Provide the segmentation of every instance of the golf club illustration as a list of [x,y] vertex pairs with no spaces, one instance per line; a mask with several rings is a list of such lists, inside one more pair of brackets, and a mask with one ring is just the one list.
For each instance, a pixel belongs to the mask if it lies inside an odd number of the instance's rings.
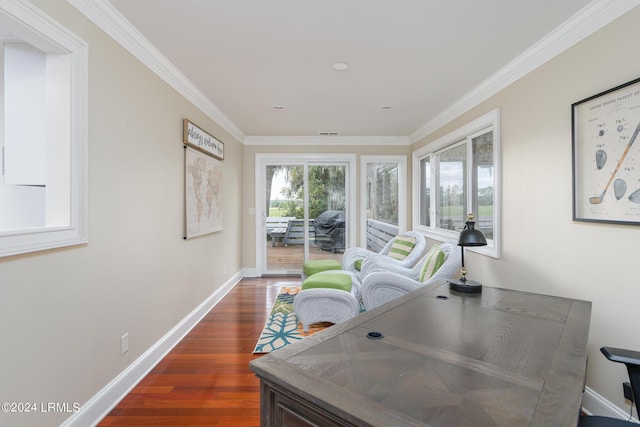
[[625,149],[618,162],[607,183],[603,191],[599,196],[594,196],[589,198],[589,202],[592,204],[601,204],[604,198],[605,194],[614,178],[619,168],[623,162],[626,156],[634,142],[640,132],[640,122],[639,122],[634,132]]

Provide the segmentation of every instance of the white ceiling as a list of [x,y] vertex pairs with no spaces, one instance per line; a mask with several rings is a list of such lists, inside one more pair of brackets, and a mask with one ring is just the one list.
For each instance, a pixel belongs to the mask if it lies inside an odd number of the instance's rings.
[[[411,136],[498,73],[555,30],[565,27],[587,10],[588,0],[210,0],[109,0],[110,4],[201,91],[243,136],[316,136],[321,132],[336,132],[342,136]],[[334,71],[331,65],[336,62],[349,63],[347,71]],[[614,3],[598,0],[589,5]],[[274,110],[273,105],[283,105],[286,109]],[[382,110],[381,106],[392,106],[392,110]]]

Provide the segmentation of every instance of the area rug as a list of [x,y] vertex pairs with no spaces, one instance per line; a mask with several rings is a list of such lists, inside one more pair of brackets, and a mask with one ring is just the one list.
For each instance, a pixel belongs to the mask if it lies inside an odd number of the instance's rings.
[[293,306],[293,301],[295,296],[301,289],[297,287],[282,287],[273,305],[272,309],[261,334],[252,353],[268,353],[284,347],[288,345],[301,340],[333,324],[330,323],[320,323],[311,325],[309,332],[304,333],[302,325],[298,320],[295,314]]

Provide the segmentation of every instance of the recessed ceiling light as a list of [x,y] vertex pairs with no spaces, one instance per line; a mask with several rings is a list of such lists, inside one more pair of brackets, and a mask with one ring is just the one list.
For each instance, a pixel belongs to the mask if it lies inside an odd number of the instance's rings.
[[379,108],[382,110],[392,110],[393,108],[393,106],[389,105],[384,105]]
[[332,68],[337,71],[344,71],[348,69],[349,67],[350,66],[346,63],[342,62],[337,62],[332,65]]
[[273,104],[272,109],[277,110],[283,110],[287,108],[283,105],[274,105]]

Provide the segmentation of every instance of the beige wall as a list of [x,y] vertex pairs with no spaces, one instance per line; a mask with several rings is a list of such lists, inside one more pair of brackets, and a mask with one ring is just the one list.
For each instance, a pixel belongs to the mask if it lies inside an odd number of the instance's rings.
[[622,397],[621,382],[627,378],[623,365],[608,362],[597,350],[603,345],[640,349],[640,336],[637,332],[640,295],[640,282],[634,270],[640,239],[640,227],[572,222],[571,104],[600,92],[640,77],[640,56],[635,54],[640,36],[640,7],[632,11],[533,72],[437,132],[414,145],[415,149],[495,108],[501,108],[502,152],[502,214],[503,256],[498,260],[474,254],[464,257],[470,275],[486,284],[593,301],[589,345],[590,356],[587,385],[616,405],[629,410]]
[[[240,215],[242,184],[242,145],[219,127],[63,0],[39,0],[34,3],[56,20],[89,43],[89,244],[0,259],[0,402],[85,402],[123,371],[224,283],[241,270]],[[182,142],[182,120],[185,116],[225,142],[224,179],[224,231],[184,241],[184,158]],[[0,425],[50,426],[60,424],[69,413],[20,415],[0,414]],[[129,332],[129,352],[120,356],[120,336]]]
[[[299,146],[285,145],[270,146],[260,145],[246,145],[244,149],[243,172],[243,227],[244,231],[242,244],[243,258],[243,266],[249,270],[256,268],[255,228],[255,215],[249,213],[250,209],[255,208],[255,158],[258,153],[340,153],[356,153],[357,173],[356,182],[357,194],[353,195],[352,206],[355,206],[356,212],[360,212],[360,194],[359,190],[360,168],[360,155],[407,155],[407,180],[410,180],[410,147],[406,145],[386,146],[368,145],[351,145],[347,146],[333,145],[303,145]],[[358,223],[354,225],[357,231],[356,241],[359,241],[360,224],[358,219]],[[410,224],[410,206],[409,206],[407,223]]]

